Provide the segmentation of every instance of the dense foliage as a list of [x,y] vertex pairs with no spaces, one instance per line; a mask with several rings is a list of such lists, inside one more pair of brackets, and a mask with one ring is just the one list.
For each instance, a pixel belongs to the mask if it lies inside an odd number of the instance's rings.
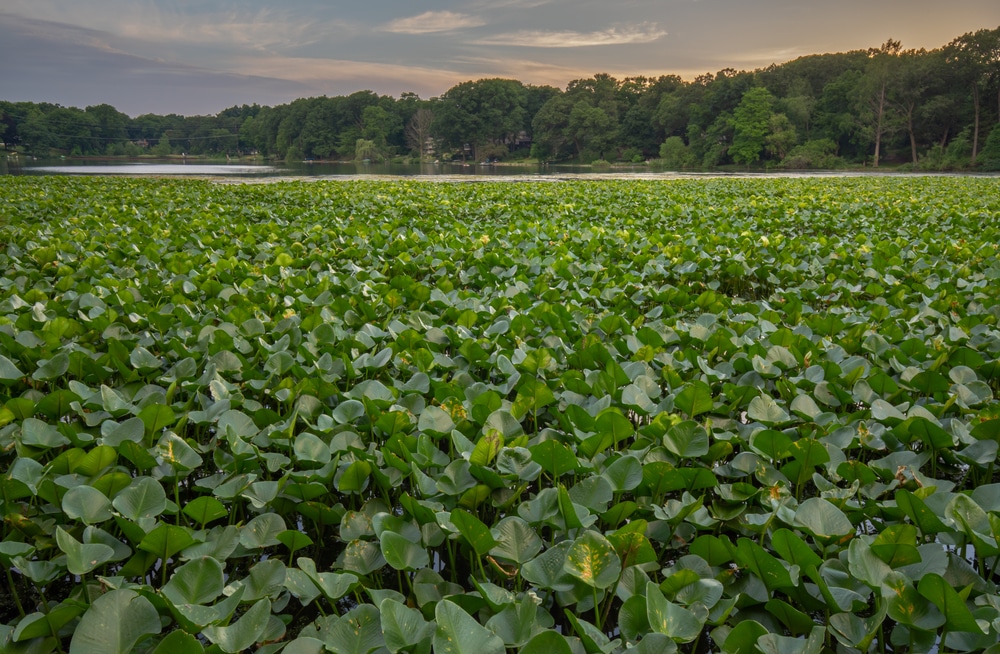
[[[0,139],[39,155],[55,150],[65,154],[257,154],[291,160],[311,159],[378,160],[402,155],[483,160],[532,157],[545,161],[644,161],[655,157],[674,168],[708,168],[725,164],[825,168],[863,162],[877,167],[884,159],[932,170],[973,167],[988,136],[1000,126],[1000,31],[999,27],[966,34],[935,50],[904,50],[896,40],[866,51],[809,56],[756,71],[723,70],[686,82],[675,76],[614,78],[605,74],[570,82],[565,90],[527,85],[515,80],[487,79],[459,84],[437,98],[422,100],[412,93],[395,98],[364,91],[345,96],[309,98],[274,107],[245,106],[229,108],[216,116],[143,115],[133,119],[104,104],[80,110],[48,104],[0,102]],[[982,164],[995,168],[994,157]]]
[[2,508],[0,637],[4,651],[92,653],[237,651],[525,654],[700,651],[752,653],[999,651],[1000,407],[1000,191],[994,179],[886,178],[504,183],[330,182],[226,186],[197,181],[14,177],[0,188],[0,440]]

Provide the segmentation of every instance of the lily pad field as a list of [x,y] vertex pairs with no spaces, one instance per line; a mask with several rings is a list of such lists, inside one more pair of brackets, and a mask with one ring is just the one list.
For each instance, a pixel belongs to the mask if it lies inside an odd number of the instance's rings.
[[201,653],[483,654],[1000,652],[1000,179],[965,177],[748,178],[518,182],[330,181],[231,185],[201,181],[6,176],[0,185],[0,567],[0,651],[29,654]]

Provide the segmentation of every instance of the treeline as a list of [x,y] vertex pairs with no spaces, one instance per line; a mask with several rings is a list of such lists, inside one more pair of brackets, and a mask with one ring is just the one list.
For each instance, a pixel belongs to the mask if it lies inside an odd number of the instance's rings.
[[685,81],[676,76],[616,78],[603,74],[570,82],[565,90],[504,79],[486,79],[462,83],[431,100],[407,93],[398,98],[362,91],[347,96],[306,98],[275,107],[235,106],[214,116],[144,115],[132,118],[105,104],[79,109],[50,104],[0,102],[0,141],[33,154],[101,155],[178,154],[255,155],[280,159],[388,160],[399,156],[476,161],[531,158],[551,162],[644,161],[655,159],[675,168],[708,168],[727,164],[830,168],[848,164],[904,163],[921,169],[1000,168],[1000,27],[968,33],[935,50],[904,50],[898,40],[864,51],[808,56],[755,71],[724,70]]

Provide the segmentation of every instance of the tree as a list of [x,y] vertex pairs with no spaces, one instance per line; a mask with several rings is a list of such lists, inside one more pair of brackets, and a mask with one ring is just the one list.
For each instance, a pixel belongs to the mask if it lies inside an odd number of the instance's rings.
[[378,156],[379,151],[376,143],[372,140],[361,138],[356,140],[355,157],[356,161],[372,160]]
[[477,151],[484,145],[491,143],[507,143],[513,141],[524,124],[525,89],[521,82],[507,79],[484,79],[476,81],[465,82],[449,89],[440,99],[435,109],[433,128],[435,133],[448,145],[455,148],[463,148],[465,144],[469,144],[473,158],[478,158]]
[[953,74],[971,89],[974,112],[974,126],[973,130],[971,162],[975,164],[977,158],[981,113],[981,95],[991,86],[997,87],[998,122],[1000,122],[1000,28],[993,30],[985,29],[963,35],[952,41],[946,48],[946,57],[953,67]]
[[427,143],[431,136],[431,130],[433,123],[433,112],[427,108],[419,108],[412,116],[408,122],[405,129],[405,135],[407,146],[419,156],[423,156],[427,150]]
[[388,139],[393,133],[401,128],[400,118],[379,105],[373,105],[364,108],[362,112],[361,127],[362,138],[373,141],[378,149],[379,153],[384,154],[388,145]]
[[670,136],[661,145],[659,149],[659,156],[662,161],[663,165],[669,168],[680,169],[688,167],[694,164],[694,159],[688,147],[684,142],[682,138],[678,136]]
[[889,130],[889,87],[895,72],[894,68],[901,49],[901,42],[889,39],[880,48],[869,50],[869,61],[858,89],[859,114],[864,132],[874,144],[873,167],[878,167],[881,157],[881,147],[883,138]]
[[568,139],[566,133],[569,116],[573,107],[572,99],[563,93],[549,99],[536,113],[532,122],[533,140],[531,155],[540,160],[558,159]]
[[917,164],[917,148],[916,133],[917,107],[925,100],[925,93],[932,81],[930,75],[930,59],[925,51],[908,50],[900,53],[897,64],[896,83],[891,85],[889,99],[904,125],[909,138],[912,164]]
[[749,166],[758,161],[764,149],[770,128],[774,98],[766,88],[756,87],[746,92],[733,113],[733,121],[734,137],[729,152],[736,163],[743,163]]
[[152,153],[158,156],[167,156],[171,154],[172,150],[169,136],[165,131],[161,136],[156,146],[152,147]]
[[602,159],[611,148],[615,138],[615,125],[613,119],[604,110],[599,107],[592,106],[584,100],[580,100],[574,104],[569,116],[567,127],[567,137],[574,142],[578,154],[583,160],[585,151],[592,152]]
[[784,113],[775,113],[769,118],[768,133],[765,139],[766,151],[780,160],[785,158],[787,154],[798,142],[796,130],[790,119]]

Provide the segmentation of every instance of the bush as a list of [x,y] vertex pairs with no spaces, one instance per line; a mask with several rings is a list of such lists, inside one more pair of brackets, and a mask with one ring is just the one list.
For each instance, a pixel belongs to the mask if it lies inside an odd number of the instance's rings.
[[981,169],[987,171],[1000,171],[1000,123],[991,130],[984,147],[980,153],[977,162]]
[[690,149],[679,136],[671,136],[660,146],[659,155],[662,163],[665,167],[678,169],[692,167],[695,165],[695,158]]
[[794,147],[778,166],[787,169],[826,169],[843,167],[845,163],[843,159],[836,155],[837,146],[835,142],[830,139],[819,139],[808,141],[801,145]]

